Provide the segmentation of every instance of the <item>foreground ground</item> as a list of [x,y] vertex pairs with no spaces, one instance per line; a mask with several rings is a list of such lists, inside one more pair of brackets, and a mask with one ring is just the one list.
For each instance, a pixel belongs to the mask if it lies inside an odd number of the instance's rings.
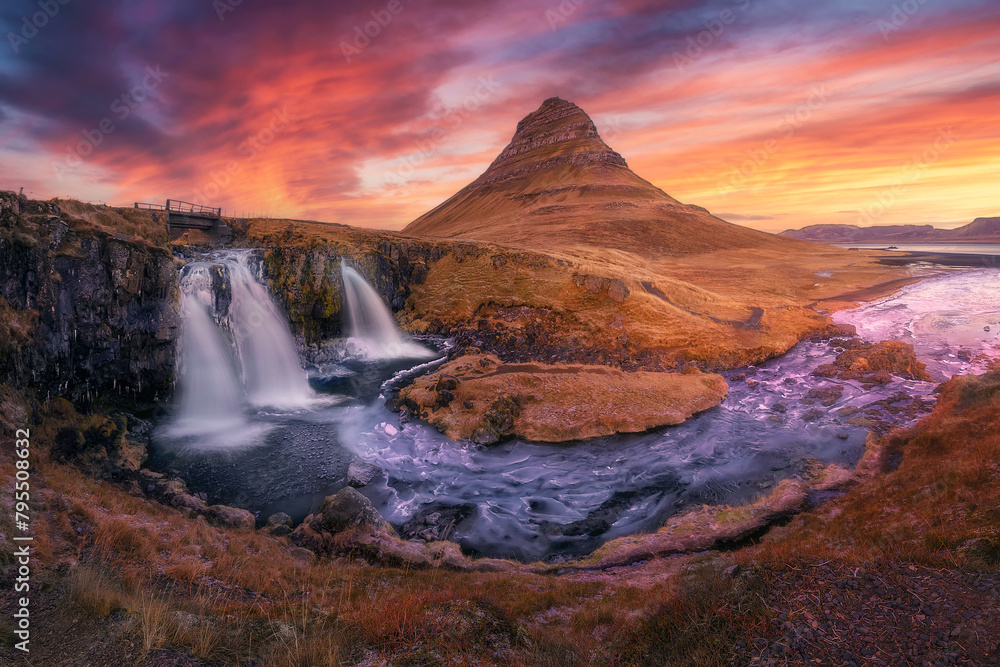
[[[283,539],[247,529],[222,529],[51,460],[43,443],[34,455],[33,630],[30,661],[14,651],[10,615],[15,607],[8,574],[2,595],[5,664],[61,665],[84,664],[430,665],[813,664],[996,664],[1000,630],[997,526],[1000,522],[1000,372],[947,382],[936,411],[912,430],[874,441],[845,494],[736,549],[691,556],[657,557],[623,568],[560,571],[516,566],[502,572],[459,572],[443,567],[394,569],[346,556],[319,560]],[[4,415],[36,424],[39,444],[64,415],[51,415],[6,390]],[[4,479],[13,480],[13,464],[5,449]],[[10,511],[3,511],[2,532],[11,535]],[[12,572],[10,556],[5,556],[5,572]]]

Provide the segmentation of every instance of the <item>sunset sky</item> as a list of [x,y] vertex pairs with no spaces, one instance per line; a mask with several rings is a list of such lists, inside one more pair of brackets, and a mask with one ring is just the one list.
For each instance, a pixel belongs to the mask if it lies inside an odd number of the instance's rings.
[[606,142],[639,174],[681,201],[704,206],[724,219],[773,232],[818,223],[880,224],[927,223],[953,228],[978,216],[1000,215],[1000,4],[993,0],[822,1],[762,0],[657,1],[383,0],[277,3],[254,0],[14,0],[0,9],[0,188],[114,204],[174,198],[222,206],[227,214],[250,212],[392,229],[401,228],[478,176],[509,141],[519,120],[553,95],[577,103],[592,117]]

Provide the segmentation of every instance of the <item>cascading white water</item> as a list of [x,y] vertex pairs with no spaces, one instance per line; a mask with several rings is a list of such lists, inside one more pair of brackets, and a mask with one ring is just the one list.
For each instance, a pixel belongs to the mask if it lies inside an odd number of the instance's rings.
[[278,309],[266,287],[255,278],[247,262],[247,253],[235,254],[235,260],[226,264],[229,274],[233,300],[229,306],[228,323],[237,349],[248,399],[253,405],[283,408],[295,408],[308,405],[315,397],[302,368],[286,318]]
[[183,295],[181,308],[183,323],[179,353],[179,374],[182,379],[179,395],[179,417],[173,425],[172,434],[179,435],[227,431],[244,427],[246,423],[235,365],[229,348],[209,311],[210,306],[201,300],[198,292],[192,291]]
[[223,442],[246,441],[248,435],[259,433],[261,428],[251,425],[246,414],[246,405],[291,409],[309,406],[316,398],[301,366],[288,325],[265,287],[256,278],[248,263],[249,253],[231,251],[212,262],[195,262],[186,266],[181,278],[182,300],[182,328],[178,356],[179,396],[177,416],[166,430],[168,436],[181,437],[227,433],[231,436]]
[[418,344],[403,337],[397,326],[395,319],[374,288],[356,270],[342,263],[342,274],[350,337],[364,347],[370,356],[377,358],[427,358],[434,356],[434,352]]

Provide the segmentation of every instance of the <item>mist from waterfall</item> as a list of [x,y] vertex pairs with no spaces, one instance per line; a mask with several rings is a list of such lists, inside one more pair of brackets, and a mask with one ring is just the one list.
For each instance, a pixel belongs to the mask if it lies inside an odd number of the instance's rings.
[[400,358],[428,358],[435,356],[434,352],[404,337],[400,331],[392,314],[380,296],[361,274],[342,262],[342,274],[347,315],[349,336],[367,352],[369,357],[385,359]]

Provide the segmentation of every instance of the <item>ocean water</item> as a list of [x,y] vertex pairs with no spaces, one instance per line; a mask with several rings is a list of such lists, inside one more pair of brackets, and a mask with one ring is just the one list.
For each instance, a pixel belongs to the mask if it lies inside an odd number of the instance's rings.
[[995,255],[1000,256],[1000,244],[978,244],[974,243],[966,244],[959,243],[945,244],[896,244],[892,243],[874,244],[848,243],[831,244],[847,248],[872,249],[886,249],[891,246],[895,246],[894,250],[901,252],[923,252],[957,254],[986,255]]

